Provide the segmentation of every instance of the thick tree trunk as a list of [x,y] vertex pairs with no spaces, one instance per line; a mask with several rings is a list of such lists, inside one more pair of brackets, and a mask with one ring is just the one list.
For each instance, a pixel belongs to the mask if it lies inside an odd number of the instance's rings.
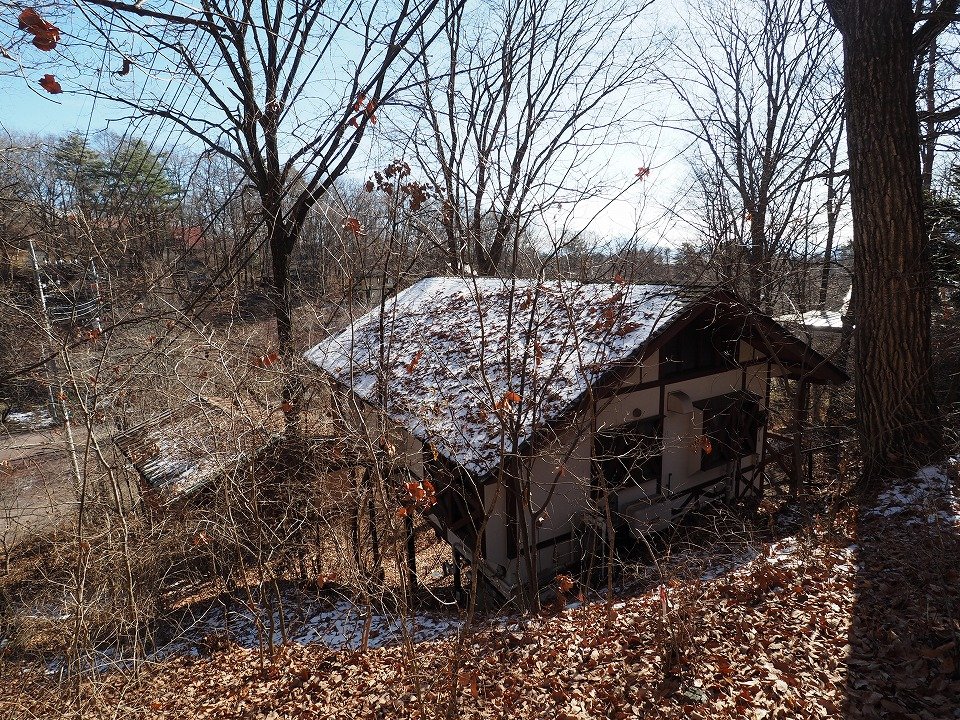
[[767,217],[758,209],[751,211],[749,231],[750,235],[750,245],[748,250],[749,298],[756,305],[762,307],[764,298],[764,282],[766,278],[764,274],[764,259],[766,255],[765,226]]
[[274,312],[276,323],[278,350],[282,357],[288,354],[292,348],[292,301],[289,274],[290,257],[286,250],[286,238],[278,233],[279,237],[271,237],[270,246],[271,250]]
[[854,283],[857,306],[856,348],[855,353],[858,427],[864,459],[864,482],[870,484],[885,475],[908,473],[940,452],[942,439],[931,376],[931,324],[930,267],[922,205],[918,120],[913,72],[912,9],[910,0],[849,0],[828,3],[844,37],[845,98],[854,232]]

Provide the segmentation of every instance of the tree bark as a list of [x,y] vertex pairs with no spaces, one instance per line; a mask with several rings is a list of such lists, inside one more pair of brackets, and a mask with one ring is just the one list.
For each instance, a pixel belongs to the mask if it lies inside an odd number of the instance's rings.
[[281,388],[281,405],[285,419],[285,426],[288,433],[294,433],[298,430],[299,412],[299,401],[302,394],[302,385],[299,378],[290,369],[290,361],[294,354],[293,331],[293,305],[292,290],[289,275],[290,261],[296,237],[284,223],[267,221],[272,271],[272,300],[276,325],[278,351],[283,364],[284,372]]
[[858,427],[864,460],[862,486],[868,487],[884,476],[907,474],[937,456],[943,445],[931,375],[931,274],[922,204],[919,131],[914,75],[913,17],[910,0],[827,0],[832,14],[843,35],[846,113],[853,218],[854,286],[857,300],[855,354]]

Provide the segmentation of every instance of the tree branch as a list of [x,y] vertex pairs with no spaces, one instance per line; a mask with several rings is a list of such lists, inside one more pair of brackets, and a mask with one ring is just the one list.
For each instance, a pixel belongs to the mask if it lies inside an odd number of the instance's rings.
[[960,0],[941,0],[936,9],[929,13],[926,20],[913,34],[913,45],[915,53],[919,55],[924,52],[949,25],[957,19],[957,12],[960,5]]
[[929,122],[938,123],[947,122],[960,118],[960,104],[948,110],[933,112],[928,112],[922,111],[918,113],[921,122]]
[[[82,0],[82,2],[118,11],[131,13],[143,17],[148,17],[158,19],[177,24],[196,26],[212,32],[220,32],[223,28],[206,20],[156,11],[141,7],[135,4],[129,4],[112,0]],[[80,0],[74,0],[79,4]]]

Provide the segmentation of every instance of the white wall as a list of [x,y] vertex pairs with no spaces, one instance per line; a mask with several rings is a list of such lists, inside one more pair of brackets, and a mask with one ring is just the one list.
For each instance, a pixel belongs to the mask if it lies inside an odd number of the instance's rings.
[[[581,425],[565,429],[530,461],[529,472],[533,510],[538,511],[546,504],[545,515],[536,526],[527,526],[534,544],[573,534],[573,541],[566,539],[537,551],[541,580],[576,560],[575,541],[593,504],[590,498],[593,448],[591,423],[585,419]],[[703,431],[703,413],[692,404],[743,388],[744,369],[736,368],[702,377],[671,382],[664,387],[662,489],[674,495],[709,481],[721,478],[734,470],[736,463],[701,471],[701,447],[698,441]],[[492,482],[484,488],[484,498],[490,518],[485,531],[486,564],[509,585],[525,579],[525,562],[507,557],[508,535],[505,489]],[[596,428],[611,428],[659,415],[661,387],[657,386],[606,398],[597,403]],[[674,518],[684,498],[657,503],[655,482],[619,492],[616,511],[630,513],[634,530],[659,529]],[[767,363],[757,363],[746,368],[746,389],[766,400]],[[623,384],[627,386],[654,380],[658,376],[658,353],[628,375]],[[745,342],[740,342],[740,361],[750,363],[761,355]],[[666,403],[666,397],[673,392],[683,393],[688,403]],[[757,456],[746,456],[740,462],[741,469],[756,464]],[[410,438],[411,459],[415,440]]]

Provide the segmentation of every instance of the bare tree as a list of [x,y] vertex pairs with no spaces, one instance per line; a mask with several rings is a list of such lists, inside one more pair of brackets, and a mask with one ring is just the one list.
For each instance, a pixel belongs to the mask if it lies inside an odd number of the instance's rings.
[[424,56],[418,68],[423,116],[415,127],[416,151],[423,170],[436,178],[442,200],[445,251],[455,272],[472,264],[480,274],[516,273],[522,241],[531,226],[547,212],[603,195],[608,178],[598,168],[616,143],[626,143],[628,131],[636,126],[635,92],[647,79],[658,52],[651,42],[637,40],[639,20],[651,1],[634,4],[602,0],[502,0],[490,6],[458,6],[448,0],[445,42],[435,58]]
[[854,289],[857,314],[856,371],[858,426],[864,457],[864,480],[868,483],[891,473],[908,472],[942,451],[942,432],[931,378],[931,266],[923,210],[919,131],[914,70],[918,53],[924,53],[955,18],[959,2],[944,0],[933,10],[920,16],[921,24],[914,30],[916,20],[910,0],[827,0],[826,4],[844,42],[845,101],[853,215]]
[[[184,16],[99,0],[90,5],[125,11],[120,20],[139,40],[124,39],[134,46],[121,52],[116,30],[105,38],[111,50],[121,56],[126,71],[134,75],[146,68],[167,82],[148,83],[136,94],[123,86],[106,93],[134,112],[167,120],[212,153],[228,158],[240,168],[257,201],[271,258],[273,298],[280,354],[287,355],[293,348],[293,300],[289,275],[291,254],[315,205],[332,187],[362,145],[362,141],[400,88],[408,67],[416,61],[442,23],[428,25],[439,0],[368,4],[353,0],[331,3],[314,0],[275,0],[263,3],[204,0],[199,10]],[[296,390],[287,387],[285,397],[292,400]]]
[[[921,145],[921,181],[924,192],[931,192],[937,167],[936,159],[939,153],[956,151],[956,139],[960,133],[960,89],[957,84],[960,73],[958,62],[958,36],[955,29],[949,28],[932,39],[916,57],[915,72],[919,100]],[[917,0],[915,10],[916,14],[921,17],[937,8],[937,0]]]
[[[837,204],[842,195],[836,194],[837,143],[842,132],[835,36],[811,4],[776,0],[753,0],[723,5],[700,1],[672,47],[677,66],[661,78],[677,95],[688,120],[679,127],[697,139],[694,167],[696,207],[693,213],[719,262],[721,279],[737,280],[743,266],[749,297],[769,309],[785,275],[778,266],[808,235],[817,215],[835,228]],[[826,178],[829,185],[822,201],[811,204],[812,184]]]

